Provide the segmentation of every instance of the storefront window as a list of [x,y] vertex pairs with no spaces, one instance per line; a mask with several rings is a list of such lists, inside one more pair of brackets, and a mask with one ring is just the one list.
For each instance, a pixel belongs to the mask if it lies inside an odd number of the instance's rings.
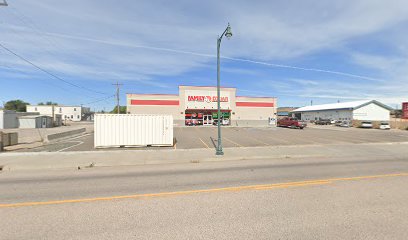
[[[217,114],[216,110],[186,110],[185,115],[185,125],[187,126],[208,125],[206,126],[216,125],[218,119],[217,118]],[[222,112],[221,118],[222,120],[222,124],[225,125],[229,125],[230,123],[230,117],[231,113],[229,111],[227,112]]]

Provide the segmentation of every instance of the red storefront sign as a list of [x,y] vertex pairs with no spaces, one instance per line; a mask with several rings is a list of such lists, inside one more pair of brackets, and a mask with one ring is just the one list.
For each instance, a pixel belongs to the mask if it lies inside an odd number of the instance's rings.
[[138,100],[132,99],[131,101],[131,105],[179,105],[179,100]]
[[408,102],[404,102],[403,104],[402,102],[402,118],[407,119],[408,119]]
[[[217,102],[217,96],[187,96],[188,101],[201,102]],[[220,100],[220,102],[228,102],[229,100],[229,98],[227,97],[222,97],[221,95]]]
[[239,107],[274,107],[274,103],[272,102],[236,102],[236,106]]

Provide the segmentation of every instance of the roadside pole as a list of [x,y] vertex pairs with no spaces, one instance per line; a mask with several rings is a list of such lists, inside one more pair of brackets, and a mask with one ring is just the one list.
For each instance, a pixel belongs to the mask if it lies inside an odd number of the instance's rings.
[[117,114],[120,114],[120,86],[124,85],[122,83],[121,85],[118,81],[116,84],[111,84],[116,86],[116,90],[117,106]]
[[3,150],[3,133],[4,132],[0,131],[0,152],[4,151]]

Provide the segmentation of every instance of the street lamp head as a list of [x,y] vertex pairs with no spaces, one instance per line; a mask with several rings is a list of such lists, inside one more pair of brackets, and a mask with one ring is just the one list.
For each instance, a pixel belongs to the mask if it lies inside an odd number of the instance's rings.
[[232,35],[232,34],[230,25],[229,22],[226,30],[225,35],[228,39],[233,36]]
[[8,2],[7,4],[6,0],[3,0],[3,2],[0,2],[0,6],[8,6]]

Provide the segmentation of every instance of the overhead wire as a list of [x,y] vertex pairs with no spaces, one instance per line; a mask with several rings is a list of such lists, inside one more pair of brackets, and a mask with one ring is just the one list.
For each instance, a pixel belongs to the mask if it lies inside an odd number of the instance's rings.
[[[108,95],[109,93],[98,91],[76,84],[75,84],[60,77],[55,74],[54,74],[48,70],[46,70],[38,65],[33,63],[19,54],[7,47],[3,44],[2,43],[0,47],[1,47],[10,53],[27,63],[33,66],[39,70],[64,83],[76,88],[90,92],[104,95]],[[46,41],[50,44],[48,45],[54,45],[56,49],[57,48],[58,48],[55,43],[46,38],[44,34],[41,34],[41,32],[37,26],[33,23],[29,23],[29,21],[25,15],[26,20],[25,20],[17,14],[17,9],[13,7],[9,9],[15,10],[14,14],[12,11],[11,13],[17,17],[23,25],[30,25],[29,27],[39,36],[45,41]],[[37,48],[42,48],[43,51],[49,53],[47,54],[56,56],[55,55],[47,49],[41,47],[41,44],[38,44],[30,40]],[[12,31],[15,35],[20,37],[24,40],[27,40],[27,38],[24,38],[11,27],[7,28]],[[53,69],[52,65],[50,68]],[[23,15],[21,12],[19,13]],[[64,88],[64,90],[68,90],[66,89]],[[95,97],[91,97],[89,98],[93,98]]]
[[0,42],[0,47],[7,51],[18,58],[34,67],[52,77],[60,81],[77,88],[85,90],[91,92],[93,92],[101,94],[107,94],[102,92],[101,92],[90,89],[67,81],[56,75],[41,67],[27,59],[18,54],[12,50],[8,48],[1,43]]
[[[104,44],[115,46],[119,46],[133,48],[145,49],[157,51],[169,52],[181,54],[185,54],[209,58],[215,58],[217,55],[212,54],[189,51],[182,50],[169,48],[159,47],[144,45],[138,45],[120,42],[116,42],[104,40],[82,37],[75,36],[62,34],[48,33],[46,35],[50,35],[63,38],[67,38]],[[248,59],[231,57],[225,56],[220,56],[220,58],[233,61],[245,62],[255,64],[273,67],[278,68],[284,68],[305,71],[317,72],[344,76],[361,79],[373,81],[382,81],[382,79],[375,78],[367,76],[338,71],[326,70],[327,69],[310,68],[288,65],[272,63],[260,61],[256,61]]]
[[30,18],[13,6],[10,6],[11,12],[13,14],[18,18],[23,25],[26,25],[30,28],[35,32],[36,32],[38,36],[40,36],[43,40],[47,42],[51,45],[54,45],[55,48],[59,48],[61,47],[56,45],[58,45],[55,41],[51,41],[51,38],[48,38],[47,35],[42,32],[42,31]]
[[[1,50],[4,50],[20,59],[21,60],[29,64],[37,69],[58,80],[77,88],[93,92],[100,94],[108,94],[106,93],[100,92],[72,83],[60,77],[32,62],[4,45],[4,44],[0,43]],[[12,13],[19,19],[22,24],[27,26],[33,30],[42,40],[46,42],[50,45],[53,45],[55,49],[61,49],[56,42],[47,37],[48,35],[45,34],[25,15],[12,6],[11,7]],[[94,101],[83,103],[83,105],[93,104],[99,102],[106,101],[111,98],[115,97],[115,95],[109,95],[109,96],[97,99]],[[7,65],[2,66],[11,70],[22,71],[11,67]],[[55,55],[47,49],[42,49],[50,55]],[[20,36],[14,29],[10,28],[13,31],[15,35]],[[38,47],[42,44],[34,44]],[[66,91],[67,89],[60,87],[62,89]],[[23,39],[26,40],[26,38]],[[53,85],[55,84],[50,84]]]
[[105,101],[111,98],[113,98],[117,95],[113,94],[115,95],[110,95],[110,96],[99,99],[91,102],[85,103],[83,103],[83,105],[87,105],[97,103],[103,101]]
[[[339,75],[348,77],[364,79],[364,80],[381,81],[381,79],[355,74],[345,72],[328,70],[324,69],[310,68],[288,65],[271,63],[259,61],[250,60],[250,59],[237,58],[225,56],[221,56],[221,58],[233,61],[245,62],[255,64],[279,68],[296,69],[294,70],[308,71],[319,72],[323,73]],[[127,44],[123,44],[129,47],[148,49],[171,52],[206,57],[216,57],[215,55],[188,51],[166,48],[159,47]],[[13,6],[14,11],[22,15],[26,20],[26,22],[30,22],[30,23],[37,32],[41,33],[45,36],[49,36],[54,34],[48,34],[42,33],[39,29],[33,22],[29,20],[29,18],[15,8]],[[98,43],[112,44],[111,42],[100,40],[87,38],[75,37],[71,38],[100,42]],[[21,17],[16,14],[18,18],[22,19]],[[117,43],[113,43],[114,46]]]

